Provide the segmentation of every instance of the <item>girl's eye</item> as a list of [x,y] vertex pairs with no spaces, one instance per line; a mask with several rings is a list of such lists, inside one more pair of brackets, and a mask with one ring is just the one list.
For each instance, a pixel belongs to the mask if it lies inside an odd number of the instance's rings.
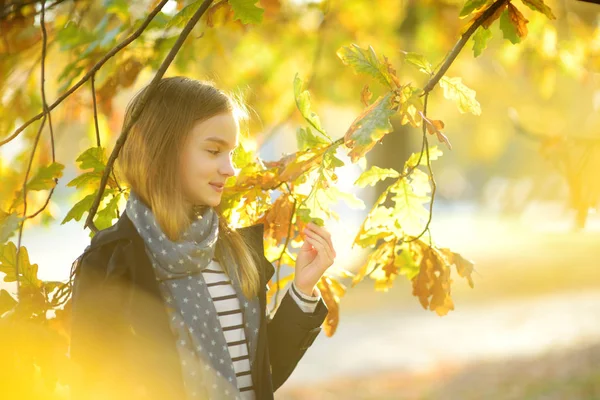
[[208,152],[215,155],[219,153],[219,151],[217,150],[207,150]]

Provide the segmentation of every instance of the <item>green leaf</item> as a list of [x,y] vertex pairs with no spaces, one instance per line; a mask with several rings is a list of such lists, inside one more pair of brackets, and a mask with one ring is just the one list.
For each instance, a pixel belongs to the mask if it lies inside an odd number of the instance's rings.
[[112,221],[119,216],[117,216],[118,207],[118,203],[121,197],[121,192],[116,192],[113,197],[105,207],[97,213],[94,223],[99,230],[101,230],[112,226]]
[[547,16],[548,18],[553,20],[557,18],[555,16],[552,12],[550,8],[545,4],[543,0],[522,0],[523,3],[533,10],[540,12]]
[[8,242],[8,243],[0,245],[0,272],[5,274],[4,281],[7,282],[12,282],[16,281],[16,245],[12,242]]
[[7,311],[11,310],[17,303],[17,302],[6,290],[2,289],[0,291],[0,317]]
[[433,70],[430,62],[422,55],[417,53],[411,52],[407,52],[403,51],[405,61],[417,67],[422,72],[427,74],[431,74]]
[[478,28],[473,36],[474,43],[473,47],[474,57],[478,57],[487,46],[488,41],[492,36],[491,30],[487,29],[482,26],[478,27]]
[[[416,277],[420,272],[420,268],[415,259],[411,256],[410,251],[410,247],[408,243],[403,243],[399,246],[397,244],[395,251],[394,265],[399,268],[399,274],[404,275],[410,280]],[[401,249],[396,250],[399,247]]]
[[356,73],[365,73],[372,76],[385,86],[392,88],[393,86],[393,80],[385,64],[379,61],[375,52],[371,45],[366,51],[355,44],[339,48],[336,53],[344,64],[353,67]]
[[94,34],[88,31],[83,29],[74,22],[70,21],[58,30],[57,28],[56,39],[60,45],[60,50],[64,51],[71,50],[75,48],[92,42],[95,38]]
[[[19,254],[19,282],[21,287],[32,288],[40,288],[43,282],[39,280],[37,276],[38,268],[38,264],[30,264],[27,249],[22,245]],[[0,272],[7,274],[4,278],[5,282],[15,282],[16,280],[17,248],[13,242],[9,242],[3,245],[0,245]]]
[[49,190],[53,188],[56,184],[54,179],[62,177],[64,166],[65,165],[55,162],[47,166],[40,167],[35,176],[26,184],[27,190]]
[[94,185],[98,184],[101,180],[103,173],[102,171],[88,171],[90,172],[85,172],[81,175],[77,176],[68,183],[67,182],[67,186],[71,187],[75,187],[79,189],[85,188],[90,185]]
[[398,112],[402,117],[400,121],[402,125],[409,123],[414,127],[418,127],[422,118],[419,112],[423,112],[424,106],[422,98],[423,90],[419,88],[415,88],[408,84],[402,88],[400,95],[400,106]]
[[247,151],[243,146],[241,142],[237,147],[233,149],[232,161],[236,168],[240,169],[245,167],[254,161],[253,151]]
[[79,168],[83,170],[91,168],[97,172],[102,171],[106,168],[106,164],[107,160],[105,154],[105,149],[102,147],[91,147],[83,152],[76,160],[76,161],[80,163]]
[[74,205],[69,211],[61,223],[61,225],[73,219],[79,221],[82,217],[84,213],[89,211],[93,203],[96,193],[88,195]]
[[[302,207],[297,210],[296,214],[297,216],[302,222],[307,223],[312,222],[318,225],[319,226],[324,226],[324,219],[320,217],[314,216],[313,215],[313,214],[309,208]],[[323,218],[327,218],[326,214]]]
[[388,178],[396,178],[400,176],[399,172],[393,169],[389,168],[381,168],[375,165],[368,170],[362,173],[359,177],[353,184],[360,187],[366,187],[367,185],[374,186],[378,182],[384,180]]
[[[156,15],[148,25],[144,31],[145,32],[149,32],[153,30],[159,30],[163,32],[167,30],[167,26],[170,22],[172,20],[172,16],[165,13],[161,11]],[[142,24],[147,16],[143,16],[143,17],[136,20],[131,28],[131,32],[137,30]],[[184,20],[183,26],[184,25],[187,20]],[[160,57],[160,61],[162,61],[163,57]],[[176,40],[177,37],[173,38]]]
[[427,193],[429,191],[428,176],[416,168],[410,176],[410,182],[406,178],[399,181],[390,190],[395,195],[391,197],[395,204],[394,209],[394,216],[399,222],[402,228],[406,233],[414,235],[419,234],[429,216],[429,211],[423,206],[431,200]]
[[298,149],[301,151],[317,147],[322,147],[323,145],[327,145],[330,143],[321,136],[314,135],[310,127],[304,128],[300,127],[297,129],[296,136]]
[[[409,169],[416,165],[417,161],[419,161],[419,157],[421,157],[419,165],[423,166],[427,166],[427,154],[424,149],[422,156],[420,152],[418,153],[413,153],[405,163],[405,168]],[[429,148],[429,155],[430,161],[437,160],[443,153],[437,146],[433,146]]]
[[198,0],[186,6],[177,13],[173,17],[164,27],[164,29],[168,29],[172,27],[177,27],[181,28],[187,23],[202,4],[205,0]]
[[[333,206],[337,204],[340,200],[344,200],[351,208],[365,209],[365,203],[353,194],[343,192],[335,186],[329,184],[328,180],[322,179],[318,179],[308,198],[305,199],[298,209],[297,213],[301,220],[305,222],[316,221],[323,221],[333,217],[339,220],[339,215],[332,210]],[[323,226],[320,222],[318,225]]]
[[309,210],[304,216],[309,219],[301,219],[306,222],[316,219],[322,221],[329,219],[333,217],[339,220],[339,216],[331,209],[342,199],[346,200],[352,206],[362,208],[361,201],[353,196],[342,192],[334,186],[330,185],[326,178],[324,179],[319,178],[315,183],[313,189],[310,194],[301,204],[297,210],[301,210],[305,208]]
[[326,193],[329,198],[336,202],[342,200],[346,202],[349,207],[357,209],[365,209],[365,203],[361,199],[356,197],[353,193],[349,193],[341,191],[337,186],[331,186],[326,189]]
[[126,23],[130,18],[129,5],[127,0],[111,0],[105,3],[106,13],[111,13],[115,15],[119,18],[121,22]]
[[521,43],[521,38],[519,37],[517,29],[510,19],[509,12],[507,8],[502,14],[500,18],[500,28],[503,33],[503,37],[508,40],[513,44]]
[[0,210],[0,244],[5,243],[14,233],[14,232],[18,227],[21,219],[16,212],[10,213],[10,214]]
[[364,232],[359,233],[355,241],[356,244],[364,248],[371,247],[376,247],[379,240],[389,241],[396,236],[403,233],[395,227],[396,221],[394,215],[394,209],[382,206],[378,206],[371,210],[367,216],[364,226]]
[[321,125],[319,117],[311,110],[310,93],[306,90],[302,91],[303,82],[296,73],[294,80],[294,92],[296,104],[303,117],[318,131],[328,138],[331,139],[329,137]]
[[[86,196],[81,200],[75,204],[67,214],[61,223],[61,225],[73,219],[78,221],[82,218],[83,214],[89,211],[98,192],[96,191],[91,194]],[[100,203],[101,205],[103,201],[107,196],[117,193],[118,191],[114,189],[105,188]],[[97,214],[95,217],[98,218]]]
[[325,154],[323,160],[323,164],[325,168],[329,169],[338,168],[344,166],[345,164],[344,162],[335,156],[335,153],[336,149],[329,149]]
[[349,156],[354,163],[363,156],[384,136],[394,130],[389,119],[396,111],[391,108],[391,104],[392,92],[388,92],[385,96],[380,97],[360,114],[354,121],[346,133],[344,139],[346,146],[350,148]]
[[246,24],[253,23],[258,24],[262,22],[264,10],[256,6],[257,0],[229,0],[229,3],[234,11],[234,20],[239,19],[242,23]]
[[460,112],[463,113],[470,112],[476,115],[481,115],[481,107],[479,103],[475,98],[476,92],[462,83],[462,79],[458,77],[451,78],[444,75],[441,79],[439,83],[443,90],[444,95],[447,99],[455,101]]
[[487,0],[467,0],[464,5],[459,15],[461,17],[463,17],[467,16],[477,9],[481,8],[484,5],[489,1]]

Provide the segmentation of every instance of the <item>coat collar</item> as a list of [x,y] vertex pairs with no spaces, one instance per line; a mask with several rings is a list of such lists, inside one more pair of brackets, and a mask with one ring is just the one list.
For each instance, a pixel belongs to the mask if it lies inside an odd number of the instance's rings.
[[[122,240],[127,241],[143,249],[143,240],[135,228],[133,223],[128,216],[125,210],[124,210],[117,222],[110,227],[100,231],[91,239],[90,248],[100,247],[111,242]],[[274,268],[270,261],[264,257],[264,251],[263,237],[264,233],[264,223],[260,223],[249,226],[236,229],[241,235],[247,238],[247,242],[255,249],[260,258],[259,262],[264,266],[259,270],[265,282],[268,282],[274,273]]]
[[[133,240],[140,238],[136,229],[126,212],[125,209],[116,223],[110,227],[100,231],[91,239],[91,247],[98,247],[114,241],[123,240]],[[245,235],[249,234],[254,237],[260,235],[261,239],[264,233],[264,225],[260,223],[249,226],[236,229],[240,234]]]

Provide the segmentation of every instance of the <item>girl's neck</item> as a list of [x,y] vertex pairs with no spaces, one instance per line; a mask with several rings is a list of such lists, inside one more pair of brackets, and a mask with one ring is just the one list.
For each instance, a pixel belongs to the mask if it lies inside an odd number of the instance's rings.
[[205,213],[207,208],[210,206],[206,205],[192,205],[191,207],[190,205],[189,212],[191,217],[196,217]]

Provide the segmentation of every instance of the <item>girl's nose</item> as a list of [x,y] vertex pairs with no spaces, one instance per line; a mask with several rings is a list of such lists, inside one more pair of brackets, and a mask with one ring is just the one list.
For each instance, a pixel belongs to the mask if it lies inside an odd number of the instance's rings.
[[237,173],[234,167],[230,156],[227,159],[222,166],[220,172],[223,175],[228,177],[233,176]]

